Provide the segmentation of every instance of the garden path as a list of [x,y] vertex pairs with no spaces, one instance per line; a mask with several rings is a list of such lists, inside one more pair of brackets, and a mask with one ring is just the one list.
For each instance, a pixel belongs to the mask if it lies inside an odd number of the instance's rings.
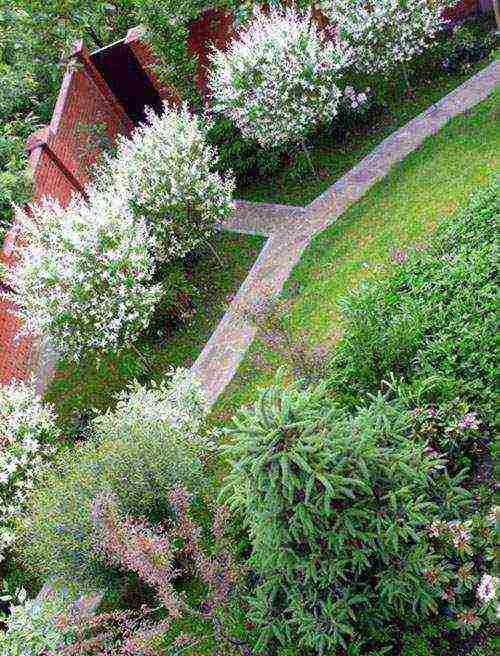
[[192,367],[204,387],[208,402],[212,405],[232,379],[256,333],[256,326],[243,316],[242,310],[255,310],[279,295],[293,268],[314,236],[337,220],[348,207],[360,199],[366,191],[389,172],[390,168],[420,146],[426,138],[436,133],[453,117],[468,110],[487,97],[500,81],[500,61],[497,60],[388,137],[352,169],[306,207],[275,205],[238,201],[233,216],[220,226],[224,229],[267,236],[267,242],[224,316]]

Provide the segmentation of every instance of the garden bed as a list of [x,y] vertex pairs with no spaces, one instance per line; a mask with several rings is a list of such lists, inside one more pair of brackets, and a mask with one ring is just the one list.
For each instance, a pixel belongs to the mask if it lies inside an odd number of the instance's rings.
[[[425,64],[414,73],[412,94],[402,100],[403,89],[393,89],[384,106],[375,106],[362,121],[357,121],[355,126],[344,125],[324,131],[309,140],[310,155],[317,175],[312,172],[302,153],[286,158],[284,166],[276,173],[239,183],[237,195],[243,199],[256,202],[269,202],[302,206],[307,205],[355,165],[388,136],[460,85],[499,55],[494,52],[485,58],[485,52],[479,51],[471,56],[471,62],[464,62],[448,72],[441,67],[432,68]],[[479,38],[489,33],[494,27],[494,18],[488,15],[465,22]]]
[[94,359],[78,365],[70,364],[59,366],[54,379],[45,393],[45,399],[54,405],[64,426],[72,429],[85,424],[93,409],[104,410],[113,406],[116,395],[135,379],[142,382],[162,380],[171,367],[183,366],[189,367],[195,360],[256,259],[264,240],[257,236],[231,234],[222,232],[214,245],[217,252],[207,251],[196,260],[185,264],[186,274],[190,283],[196,291],[184,310],[184,318],[173,321],[159,310],[153,323],[145,334],[134,344],[127,346],[118,353],[109,355],[99,364]]
[[[147,331],[97,362],[92,354],[77,366],[62,361],[44,399],[52,404],[39,437],[63,447],[41,474],[23,515],[11,516],[16,537],[0,570],[10,592],[20,583],[34,596],[44,581],[63,582],[70,593],[105,591],[101,611],[119,610],[119,616],[102,615],[94,621],[50,611],[59,631],[78,632],[67,639],[84,640],[109,621],[116,622],[121,653],[142,653],[141,640],[151,641],[149,653],[210,653],[217,644],[225,652],[295,656],[318,653],[408,656],[491,655],[494,612],[492,458],[494,399],[494,224],[497,187],[483,185],[498,168],[497,92],[458,116],[376,184],[362,199],[315,239],[294,271],[273,311],[265,302],[255,318],[260,331],[230,389],[207,420],[201,387],[190,371],[177,371],[167,383],[173,366],[191,366],[244,279],[264,239],[221,233],[212,250],[156,262],[150,269],[150,284],[164,283]],[[352,153],[339,131],[328,143],[317,141],[316,166],[332,156],[332,143],[346,146],[337,167],[350,167],[403,119],[411,118],[425,92],[398,108],[389,100],[390,118],[375,125],[370,118],[352,136]],[[6,403],[13,432],[24,432],[20,396]],[[86,319],[101,336],[113,323],[112,315],[99,324],[89,310],[73,322],[80,328]],[[129,611],[146,619],[130,644],[128,631],[135,629]],[[26,410],[29,433],[37,402],[31,399]],[[328,186],[339,172],[332,165],[322,179]],[[18,448],[36,452],[30,433]],[[31,489],[30,480],[14,480],[14,487]],[[273,388],[264,393],[256,388],[275,379]],[[234,410],[257,397],[253,409]],[[143,384],[120,396],[133,380]],[[462,211],[470,193],[484,187]],[[222,435],[212,429],[222,423],[227,430]],[[41,606],[54,603],[49,594]]]

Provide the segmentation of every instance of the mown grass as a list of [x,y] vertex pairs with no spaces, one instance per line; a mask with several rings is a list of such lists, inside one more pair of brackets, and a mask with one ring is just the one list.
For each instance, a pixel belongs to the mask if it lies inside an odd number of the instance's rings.
[[134,379],[144,383],[154,380],[161,380],[171,367],[184,366],[189,367],[197,357],[253,264],[263,244],[263,239],[255,236],[221,233],[215,245],[216,253],[209,251],[187,268],[190,281],[197,291],[190,308],[192,315],[184,320],[173,323],[165,317],[157,317],[153,328],[133,344],[127,345],[118,353],[111,354],[100,362],[93,358],[76,366],[72,364],[60,366],[56,376],[45,395],[46,400],[54,405],[63,425],[71,427],[86,419],[92,409],[104,410],[113,405],[117,393],[122,390]]
[[412,96],[402,100],[401,93],[386,97],[387,103],[383,111],[377,111],[366,125],[339,135],[322,135],[313,140],[310,145],[310,156],[318,175],[314,175],[310,168],[305,166],[298,171],[293,161],[279,173],[240,185],[238,192],[240,198],[257,202],[269,202],[305,206],[348,171],[387,137],[448,93],[455,89],[498,56],[498,50],[493,52],[488,59],[466,67],[462,70],[451,75],[440,71],[419,72],[418,78],[414,85]]
[[[424,245],[440,218],[464,204],[472,191],[498,168],[499,137],[498,124],[500,91],[496,90],[484,101],[462,115],[455,117],[436,135],[427,139],[421,147],[396,166],[359,201],[330,227],[314,239],[287,283],[282,298],[281,322],[295,343],[305,342],[312,347],[331,348],[342,332],[340,301],[348,292],[361,284],[388,274],[395,267],[391,254],[394,250],[420,243]],[[286,364],[287,358],[273,350],[260,339],[256,339],[233,381],[214,407],[212,418],[216,424],[227,421],[239,405],[251,403],[258,388],[269,383],[278,366]]]

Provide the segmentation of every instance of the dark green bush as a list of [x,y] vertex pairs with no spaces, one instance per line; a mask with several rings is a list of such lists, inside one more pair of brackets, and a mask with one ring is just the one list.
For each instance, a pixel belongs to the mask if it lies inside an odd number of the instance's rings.
[[418,57],[415,63],[417,69],[422,70],[422,64],[451,73],[462,70],[488,56],[495,47],[494,26],[494,17],[483,16],[478,18],[470,18],[461,23],[442,31],[437,39],[433,48],[427,57]]
[[440,455],[412,433],[412,415],[399,404],[391,404],[380,396],[353,416],[333,403],[322,387],[305,391],[294,385],[286,389],[276,385],[261,395],[253,410],[242,410],[228,433],[233,442],[224,449],[233,466],[224,490],[231,504],[241,513],[248,528],[253,550],[248,564],[256,572],[252,583],[251,616],[259,628],[259,647],[277,643],[297,645],[301,653],[324,654],[346,644],[346,640],[362,641],[397,615],[420,620],[441,608],[443,592],[457,576],[444,550],[429,539],[429,526],[438,519],[444,535],[452,530],[449,523],[461,516],[470,505],[469,495],[460,485],[461,477],[450,478]]
[[207,122],[207,140],[218,148],[218,169],[223,172],[232,171],[240,183],[265,175],[271,175],[279,171],[282,167],[286,153],[286,149],[264,149],[256,143],[243,138],[242,134],[228,119],[221,115],[214,115]]
[[494,250],[495,226],[498,215],[498,183],[493,181],[473,198],[466,209],[445,220],[425,250],[401,254],[404,261],[393,276],[361,288],[350,295],[342,305],[347,328],[333,355],[328,384],[338,399],[351,407],[361,403],[368,393],[376,393],[391,376],[419,390],[428,401],[447,401],[458,397],[486,416],[493,411],[495,402],[494,374],[496,363],[495,346],[496,260]]

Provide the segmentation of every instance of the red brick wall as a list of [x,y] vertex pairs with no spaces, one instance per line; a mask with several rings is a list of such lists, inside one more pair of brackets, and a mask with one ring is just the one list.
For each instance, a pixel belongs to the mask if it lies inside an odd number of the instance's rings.
[[[22,326],[14,314],[16,308],[14,302],[8,299],[0,293],[0,384],[8,384],[14,379],[22,380],[26,378],[29,371],[32,349],[32,340],[26,337],[16,338]],[[12,255],[14,246],[18,236],[18,229],[14,226],[6,236],[3,247],[0,253],[0,262],[4,265],[8,266],[12,264]]]
[[[454,7],[443,9],[443,15],[444,17],[458,22],[476,13],[484,13],[493,12],[493,4],[494,0],[460,0]],[[440,0],[432,0],[438,2]]]
[[119,104],[115,100],[106,84],[89,59],[89,53],[80,42],[75,50],[75,64],[71,64],[64,77],[51,122],[48,127],[32,145],[28,143],[35,180],[35,192],[34,201],[38,202],[43,196],[50,196],[65,204],[73,191],[78,191],[88,182],[90,168],[99,153],[99,147],[86,128],[96,124],[101,124],[108,139],[114,140],[119,133],[126,133],[132,128],[132,124]]
[[189,49],[198,59],[198,69],[197,82],[201,91],[206,95],[207,91],[206,87],[210,48],[211,44],[220,49],[224,49],[234,34],[232,14],[225,13],[219,10],[208,10],[196,21],[189,26],[190,35],[188,41]]
[[[89,53],[80,42],[75,49],[74,56],[77,64],[71,64],[64,77],[50,125],[31,136],[27,145],[35,181],[34,202],[38,202],[45,196],[53,197],[65,206],[73,193],[79,193],[89,178],[89,169],[100,149],[94,146],[90,134],[82,128],[97,122],[102,123],[109,139],[115,139],[118,133],[125,133],[132,128],[132,124],[89,59]],[[15,305],[12,301],[0,296],[0,383],[6,383],[13,379],[23,379],[29,376],[35,345],[31,339],[26,337],[18,341],[16,336],[20,328],[18,319],[14,315]],[[4,264],[12,265],[11,250],[18,237],[18,229],[15,223],[6,239],[0,258]]]

